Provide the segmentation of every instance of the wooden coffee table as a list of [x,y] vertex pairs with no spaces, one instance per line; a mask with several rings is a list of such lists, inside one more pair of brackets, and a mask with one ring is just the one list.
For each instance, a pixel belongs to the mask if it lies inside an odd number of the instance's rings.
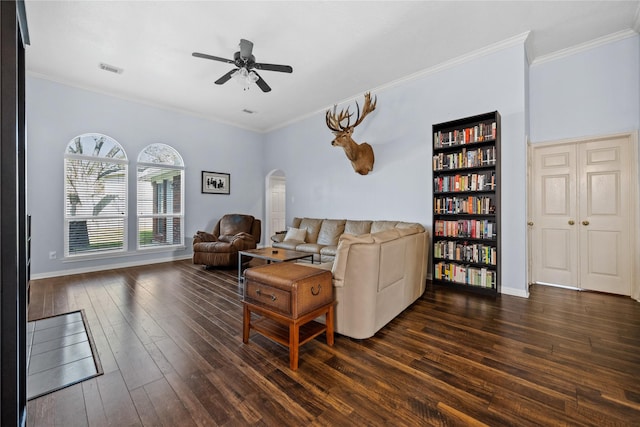
[[308,258],[310,258],[313,264],[313,254],[299,251],[268,247],[266,248],[261,248],[243,251],[238,251],[238,284],[241,285],[243,281],[242,274],[242,265],[243,257],[263,259],[269,264],[273,262],[280,262],[293,261]]
[[[294,370],[298,369],[299,347],[325,332],[328,346],[334,345],[334,292],[331,272],[306,265],[294,263],[281,263],[270,265],[264,265],[246,269],[246,290],[243,300],[243,342],[248,345],[251,329],[289,348],[290,369]],[[314,320],[321,316],[325,316],[325,323]]]

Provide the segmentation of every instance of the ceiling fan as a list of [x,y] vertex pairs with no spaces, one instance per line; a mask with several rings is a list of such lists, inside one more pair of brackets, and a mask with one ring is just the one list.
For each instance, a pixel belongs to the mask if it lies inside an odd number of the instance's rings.
[[255,56],[252,54],[253,44],[250,40],[241,39],[239,46],[240,50],[234,54],[233,60],[210,55],[196,52],[191,53],[195,57],[209,59],[235,65],[237,67],[224,74],[214,83],[220,85],[225,83],[233,77],[243,85],[246,91],[249,87],[250,83],[255,83],[264,92],[272,91],[270,87],[260,76],[254,69],[260,70],[273,71],[292,73],[293,70],[291,66],[255,62]]

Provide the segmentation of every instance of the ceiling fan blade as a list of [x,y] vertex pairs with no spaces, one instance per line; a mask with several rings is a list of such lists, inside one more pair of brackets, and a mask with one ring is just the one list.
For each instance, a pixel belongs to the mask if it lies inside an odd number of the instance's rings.
[[251,41],[245,39],[241,39],[240,42],[240,57],[244,59],[246,59],[250,58],[252,54],[253,44]]
[[252,66],[257,69],[271,71],[275,71],[288,73],[292,73],[293,70],[291,66],[285,65],[272,64],[260,63],[256,63]]
[[207,59],[223,62],[231,64],[233,64],[236,62],[233,60],[219,57],[201,53],[195,52],[193,52],[191,56]]
[[263,80],[259,74],[254,71],[253,71],[259,79],[256,81],[256,85],[264,92],[268,92],[272,90],[271,89],[269,85]]
[[222,76],[217,80],[216,79],[215,84],[221,85],[225,83],[229,80],[231,79],[231,75],[236,71],[239,69],[237,68],[231,70]]

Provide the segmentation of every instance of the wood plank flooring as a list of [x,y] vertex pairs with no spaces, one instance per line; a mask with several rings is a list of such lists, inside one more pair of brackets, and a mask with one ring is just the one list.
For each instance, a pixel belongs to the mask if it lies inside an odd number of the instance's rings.
[[323,335],[300,348],[299,370],[289,370],[288,349],[254,333],[248,345],[242,344],[242,311],[235,270],[205,270],[186,261],[33,281],[29,318],[33,319],[84,308],[105,374],[28,402],[28,426],[139,426],[308,426],[614,426],[640,426],[640,304],[628,298],[533,285],[529,300],[503,295],[495,299],[433,288],[369,340],[355,340],[337,334],[335,346],[328,347]]

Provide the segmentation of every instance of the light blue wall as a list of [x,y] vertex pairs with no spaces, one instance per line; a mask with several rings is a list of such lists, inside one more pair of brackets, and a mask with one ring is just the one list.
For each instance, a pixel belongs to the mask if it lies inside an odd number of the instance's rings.
[[503,206],[502,225],[503,246],[502,261],[503,285],[509,292],[524,295],[526,290],[526,184],[525,97],[525,66],[524,45],[518,45],[469,62],[374,92],[378,99],[378,106],[355,131],[354,138],[357,142],[367,141],[373,146],[376,158],[374,169],[369,175],[361,176],[355,173],[341,148],[331,146],[332,134],[326,126],[323,112],[266,135],[267,145],[265,171],[279,169],[285,172],[287,179],[287,223],[295,216],[364,219],[383,219],[419,222],[431,230],[432,187],[432,124],[496,110],[502,115],[503,180],[502,193]]
[[[637,133],[640,128],[640,35],[634,34],[628,37],[573,54],[556,60],[533,65],[530,69],[530,113],[532,129],[531,138],[532,143],[537,143],[630,132]],[[640,189],[640,175],[636,178]],[[636,161],[640,164],[640,152]],[[632,296],[638,298],[637,290]],[[636,253],[636,259],[640,257],[640,253]]]
[[[246,212],[264,219],[264,176],[275,168],[285,172],[287,179],[287,217],[304,216],[337,218],[388,219],[420,222],[431,230],[431,124],[496,110],[502,115],[502,287],[507,294],[526,295],[526,198],[526,135],[534,142],[638,130],[640,126],[640,40],[638,35],[528,68],[523,46],[517,45],[462,64],[378,90],[378,107],[355,131],[356,142],[368,141],[374,148],[376,161],[373,172],[363,177],[354,172],[342,149],[330,145],[332,135],[324,123],[324,111],[264,135],[47,81],[31,76],[27,80],[28,136],[28,201],[33,220],[33,273],[45,275],[122,264],[148,262],[189,255],[192,235],[198,229],[210,229],[222,214],[233,211]],[[63,154],[68,141],[84,132],[102,132],[115,138],[124,146],[133,165],[138,151],[151,142],[164,142],[176,148],[186,160],[186,250],[178,253],[135,254],[135,242],[128,243],[132,252],[126,257],[79,263],[62,263],[63,243]],[[231,196],[200,194],[200,171],[231,172]],[[134,208],[130,208],[129,231],[135,235]],[[130,169],[130,186],[135,189],[135,171]],[[59,259],[48,260],[48,251],[57,251]]]
[[640,127],[640,55],[640,36],[636,35],[600,46],[552,61],[532,65],[530,72],[531,139],[532,143],[572,138],[635,131]]
[[[231,126],[84,90],[29,76],[27,80],[28,190],[28,209],[32,217],[32,273],[34,277],[86,271],[109,265],[137,264],[189,256],[194,232],[201,229],[210,231],[223,214],[233,212],[247,213],[262,218],[264,201],[264,180],[262,172],[263,144],[261,135]],[[128,253],[124,256],[88,261],[64,262],[63,202],[64,188],[63,158],[66,146],[74,136],[90,132],[102,133],[113,137],[125,148],[129,161],[129,207],[128,228],[129,232]],[[135,194],[136,184],[135,162],[140,151],[149,143],[163,142],[175,148],[185,160],[185,251],[136,252],[135,232],[136,228]],[[231,173],[231,195],[201,194],[201,174],[202,170]],[[57,259],[49,260],[50,251],[57,252]]]

